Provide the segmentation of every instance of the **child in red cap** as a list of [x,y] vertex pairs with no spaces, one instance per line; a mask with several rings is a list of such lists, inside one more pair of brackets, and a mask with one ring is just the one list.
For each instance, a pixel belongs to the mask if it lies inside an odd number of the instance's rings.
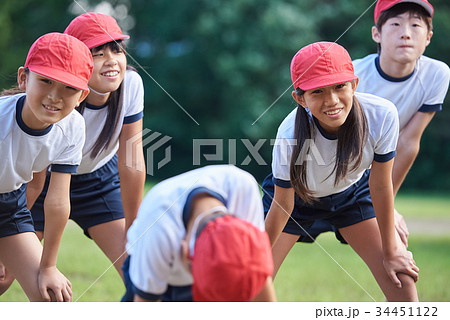
[[[123,40],[128,39],[128,35],[123,34],[117,22],[113,17],[104,14],[89,12],[76,17],[66,28],[65,33],[74,36],[83,42],[92,52],[94,64],[93,74],[89,82],[90,93],[78,109],[86,121],[86,141],[80,166],[77,173],[72,176],[71,187],[71,219],[79,225],[87,236],[93,239],[114,265],[122,277],[121,266],[124,260],[126,231],[135,217],[142,199],[145,180],[145,168],[142,148],[137,148],[127,154],[127,142],[132,141],[134,146],[141,144],[142,123],[144,104],[144,92],[142,80],[138,73],[127,66],[127,59]],[[43,205],[48,184],[48,176],[44,188],[31,210],[38,235],[41,238],[44,225]]]
[[[435,8],[426,0],[379,0],[376,5],[374,13],[375,26],[372,27],[372,37],[378,47],[378,53],[353,61],[355,73],[359,78],[357,91],[373,94],[384,98],[394,103],[398,111],[400,130],[393,170],[393,184],[394,198],[419,152],[421,136],[436,112],[441,110],[450,83],[450,69],[445,63],[422,55],[433,35],[432,20]],[[408,230],[403,216],[394,210],[395,223],[396,229],[403,243],[408,246]],[[321,220],[317,220],[311,228],[311,232],[317,235],[323,232],[336,230],[331,225]],[[346,243],[341,237],[341,242]]]
[[[58,270],[56,266],[57,254],[63,230],[69,215],[69,188],[71,173],[75,172],[81,160],[81,153],[85,138],[83,117],[73,109],[78,106],[88,94],[88,84],[93,68],[92,57],[87,47],[79,40],[71,36],[58,33],[49,33],[37,39],[30,49],[24,66],[18,69],[18,86],[24,93],[11,90],[4,93],[0,100],[0,179],[1,183],[0,190],[0,260],[18,281],[29,299],[33,301],[72,301],[71,283]],[[26,195],[27,183],[33,178],[33,173],[44,170],[50,165],[50,186],[44,208],[47,219],[46,238],[43,247],[36,236],[30,212],[27,208],[27,201],[31,195]],[[4,279],[5,271],[2,265],[1,270]]]
[[[396,156],[393,168],[393,187],[395,196],[399,189],[419,152],[421,137],[436,112],[441,110],[450,83],[450,69],[445,63],[422,55],[430,42],[433,34],[432,19],[434,12],[433,6],[427,0],[379,0],[376,5],[374,15],[375,26],[372,27],[372,37],[378,46],[378,52],[354,61],[355,72],[360,79],[358,91],[374,94],[392,101],[398,110],[400,127],[400,133]],[[403,242],[407,245],[408,229],[402,216],[396,212],[396,227]]]
[[343,237],[368,265],[388,301],[418,301],[415,284],[419,271],[412,257],[400,240],[394,228],[394,209],[391,173],[398,135],[398,116],[394,105],[387,100],[369,94],[355,93],[358,83],[350,57],[345,49],[337,44],[328,42],[317,42],[298,50],[291,63],[291,75],[294,87],[292,95],[298,106],[287,116],[279,127],[273,151],[272,173],[263,184],[265,208],[267,212],[266,227],[272,246],[275,274],[295,242],[307,238],[313,242],[316,235],[311,228],[316,220],[321,219],[336,228]]
[[123,267],[127,292],[121,301],[275,301],[271,275],[274,270],[268,237],[264,230],[263,213],[258,186],[255,180],[250,174],[231,165],[214,165],[190,171],[164,181],[152,188],[143,201],[137,217],[127,234],[127,250],[129,255]]

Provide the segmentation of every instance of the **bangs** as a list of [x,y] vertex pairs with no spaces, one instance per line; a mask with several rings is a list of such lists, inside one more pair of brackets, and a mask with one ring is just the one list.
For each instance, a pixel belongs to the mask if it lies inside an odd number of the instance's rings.
[[419,5],[414,3],[399,3],[381,13],[376,24],[377,29],[381,31],[381,28],[387,20],[398,16],[405,13],[409,13],[411,17],[417,17],[422,19],[427,25],[429,31],[433,30],[432,29],[432,19],[430,15],[426,9]]
[[112,41],[99,46],[91,49],[93,53],[106,49],[110,49],[112,51],[119,51],[121,50],[126,51],[126,47],[123,41],[124,40],[114,40],[116,41]]

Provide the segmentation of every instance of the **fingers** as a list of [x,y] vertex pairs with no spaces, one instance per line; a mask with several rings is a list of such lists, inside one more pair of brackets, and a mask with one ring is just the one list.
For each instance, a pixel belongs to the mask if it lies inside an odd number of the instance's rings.
[[414,265],[412,267],[413,273],[414,271],[415,276],[413,276],[415,282],[419,281],[418,280],[418,278],[419,270],[420,270],[417,265],[416,266],[414,262]]
[[54,287],[56,288],[49,288],[46,290],[50,299],[45,301],[60,302],[71,302],[72,300],[72,291],[71,284],[68,280],[67,283],[60,288]]
[[65,289],[64,287],[63,294],[64,303],[65,302],[71,302],[72,300],[72,291],[70,287],[68,286],[67,285]]
[[402,288],[402,286],[401,282],[397,276],[397,275],[395,271],[392,271],[388,273],[389,276],[391,280],[397,288]]
[[39,289],[42,297],[45,302],[50,302],[51,300],[51,298],[47,290],[47,287],[45,286],[40,286]]
[[55,300],[51,300],[53,301],[60,302],[64,302],[63,293],[64,289],[62,289],[53,291],[54,292]]
[[395,223],[395,227],[402,243],[407,247],[408,247],[408,240],[409,232],[405,221],[402,215],[397,212],[398,211],[394,209]]
[[406,249],[408,246],[408,235],[401,231],[402,230],[397,229],[397,231],[400,237],[401,242],[405,245]]

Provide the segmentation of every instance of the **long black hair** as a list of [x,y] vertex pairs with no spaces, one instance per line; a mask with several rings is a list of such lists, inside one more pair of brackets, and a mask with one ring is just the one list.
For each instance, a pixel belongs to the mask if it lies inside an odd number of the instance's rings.
[[[357,169],[362,160],[364,146],[367,140],[368,134],[368,127],[367,120],[360,104],[357,98],[353,95],[353,100],[352,107],[343,125],[338,129],[337,138],[336,160],[334,168],[331,174],[336,173],[334,184],[335,185],[351,171]],[[294,139],[296,139],[296,143],[293,150],[290,166],[290,174],[291,184],[298,196],[306,203],[311,203],[316,200],[313,193],[308,187],[307,183],[306,156],[310,150],[308,143],[313,139],[313,129],[315,125],[313,119],[306,111],[304,107],[299,104],[297,108],[297,112],[295,122]],[[297,97],[302,95],[306,92],[297,87],[296,92]]]
[[[118,126],[123,105],[123,80],[118,89],[110,93],[107,102],[107,117],[103,128],[91,150],[91,158],[94,159],[99,153],[108,148],[112,140],[114,134]],[[122,40],[115,41],[112,41],[97,47],[91,49],[92,52],[99,51],[107,48],[115,52],[122,51],[126,54],[124,45]],[[86,107],[86,99],[76,108],[82,115]],[[127,70],[136,70],[132,67],[127,65]]]

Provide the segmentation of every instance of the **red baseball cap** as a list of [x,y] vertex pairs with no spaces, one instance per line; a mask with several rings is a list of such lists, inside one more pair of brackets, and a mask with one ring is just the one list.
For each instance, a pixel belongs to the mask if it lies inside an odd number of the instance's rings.
[[42,36],[35,41],[29,50],[24,67],[32,71],[41,75],[63,83],[75,88],[82,90],[88,90],[88,83],[92,73],[93,67],[93,59],[90,51],[85,44],[76,38],[66,34],[58,33],[49,33]]
[[89,49],[99,46],[112,41],[131,38],[123,33],[117,22],[113,17],[105,14],[89,12],[81,15],[72,20],[64,32],[73,36],[84,42]]
[[354,73],[354,69],[351,58],[346,50],[341,46],[336,43],[328,42],[317,42],[301,48],[292,59],[290,68],[292,81],[295,89],[299,88],[305,91],[356,80],[357,78]]
[[426,0],[378,0],[376,6],[375,5],[374,18],[375,24],[376,24],[379,17],[382,12],[390,8],[399,3],[414,3],[419,5],[426,9],[426,10],[430,15],[432,18],[434,13],[434,9],[432,5]]
[[209,302],[244,302],[252,300],[263,288],[268,276],[273,273],[273,263],[270,243],[266,232],[257,229],[253,224],[230,215],[225,215],[207,223],[205,227],[196,240],[194,253],[191,264],[193,280],[192,291],[194,301]]

